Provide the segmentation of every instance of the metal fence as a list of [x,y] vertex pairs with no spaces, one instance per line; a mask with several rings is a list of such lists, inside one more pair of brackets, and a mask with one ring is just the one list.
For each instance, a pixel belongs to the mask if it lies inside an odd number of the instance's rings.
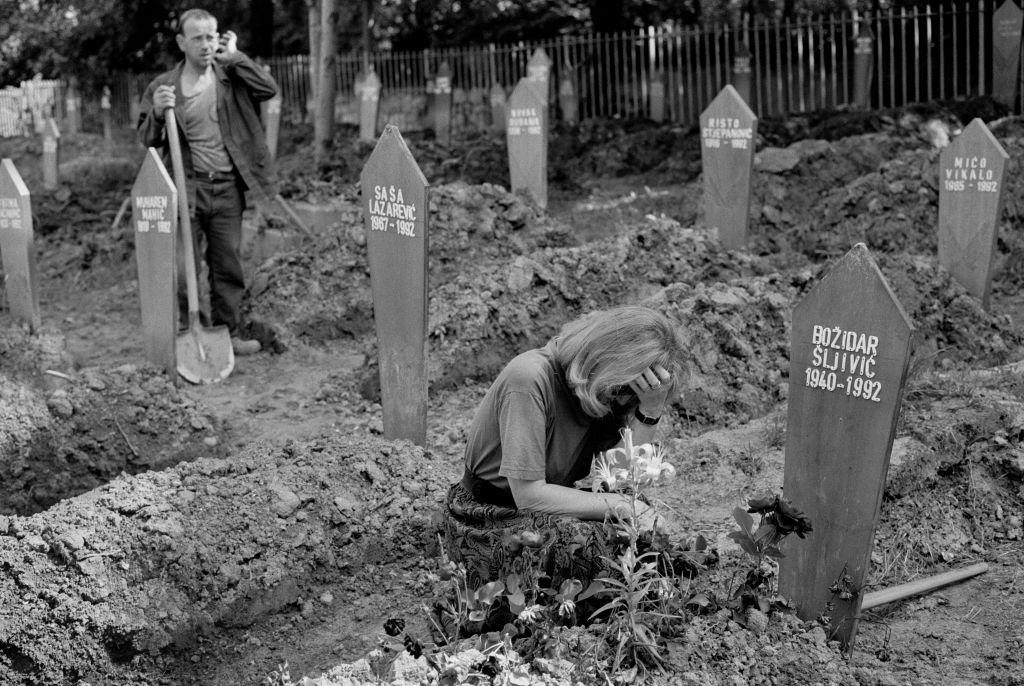
[[[408,52],[374,52],[368,58],[381,80],[383,92],[422,93],[430,76],[447,61],[455,88],[489,90],[496,82],[508,91],[527,73],[527,63],[536,48],[543,48],[551,60],[552,86],[570,78],[577,93],[580,118],[644,117],[648,115],[652,79],[661,78],[665,86],[666,116],[679,123],[692,123],[732,77],[736,55],[750,53],[752,108],[760,117],[846,106],[853,104],[854,46],[859,33],[868,28],[875,38],[869,107],[884,108],[919,102],[982,95],[991,90],[992,22],[994,0],[980,0],[943,8],[924,6],[886,11],[872,16],[834,15],[792,20],[758,20],[741,25],[698,28],[653,27],[610,34],[560,37],[556,39]],[[285,109],[301,120],[311,96],[308,55],[270,58],[271,71],[282,87]],[[353,97],[357,74],[364,68],[361,53],[338,56],[338,89],[342,97]],[[1021,96],[1018,92],[1013,110],[1021,112]],[[557,110],[557,98],[551,98],[552,107]]]
[[[537,48],[543,48],[551,61],[552,91],[567,78],[576,90],[579,118],[649,117],[652,82],[659,78],[664,85],[666,118],[690,125],[732,77],[737,56],[749,54],[751,71],[750,106],[759,117],[849,106],[854,102],[854,48],[859,34],[868,29],[873,36],[872,74],[868,107],[881,108],[990,93],[992,85],[994,0],[963,0],[940,8],[926,4],[868,15],[841,14],[784,21],[779,19],[706,27],[652,27],[609,34],[563,36],[555,39],[407,52],[379,51],[367,55],[382,83],[382,98],[400,102],[405,107],[421,106],[427,81],[443,63],[449,64],[454,89],[488,91],[497,83],[508,92],[527,71],[527,63]],[[309,56],[295,55],[272,58],[266,61],[281,88],[285,121],[308,121],[311,97]],[[137,102],[151,75],[117,74],[111,80],[114,124],[133,125]],[[354,102],[357,76],[363,69],[364,55],[355,53],[338,56],[338,91],[341,102]],[[1011,110],[1021,113],[1023,88],[1018,87]],[[557,97],[550,97],[553,117],[559,116]],[[57,98],[58,118],[63,103]]]

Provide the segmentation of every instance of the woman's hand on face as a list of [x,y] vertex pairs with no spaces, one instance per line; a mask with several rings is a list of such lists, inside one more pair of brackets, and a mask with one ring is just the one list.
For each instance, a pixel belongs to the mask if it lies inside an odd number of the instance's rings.
[[644,415],[656,417],[662,415],[671,387],[671,373],[658,363],[647,369],[639,376],[628,384],[637,396],[640,410]]

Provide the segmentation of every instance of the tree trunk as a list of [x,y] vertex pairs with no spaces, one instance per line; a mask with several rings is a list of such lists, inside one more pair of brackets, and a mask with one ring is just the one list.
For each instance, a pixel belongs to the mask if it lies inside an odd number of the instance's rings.
[[371,44],[371,22],[373,15],[374,0],[364,0],[363,7],[362,35],[363,69],[364,74],[368,72],[370,62]]
[[323,164],[332,145],[335,113],[336,78],[337,57],[336,52],[337,30],[337,21],[336,0],[321,0],[321,29],[319,83],[314,127],[315,161],[317,165]]
[[309,99],[316,103],[316,95],[319,83],[321,36],[320,0],[306,0],[308,12],[309,54]]

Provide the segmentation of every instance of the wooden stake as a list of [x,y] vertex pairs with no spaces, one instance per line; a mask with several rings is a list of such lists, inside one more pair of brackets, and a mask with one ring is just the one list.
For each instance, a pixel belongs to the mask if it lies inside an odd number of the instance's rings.
[[928,592],[950,584],[970,578],[988,571],[989,567],[987,563],[981,562],[964,568],[943,573],[873,592],[865,594],[860,608],[862,612],[878,606],[906,598],[911,596]]

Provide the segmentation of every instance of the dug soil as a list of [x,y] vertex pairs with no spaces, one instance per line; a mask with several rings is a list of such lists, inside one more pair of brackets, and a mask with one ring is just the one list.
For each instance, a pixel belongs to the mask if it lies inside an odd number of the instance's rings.
[[[371,148],[342,129],[327,165],[312,168],[307,129],[293,129],[281,146],[282,192],[312,226],[311,236],[298,231],[275,205],[255,205],[246,215],[247,332],[262,341],[264,352],[237,360],[234,372],[220,384],[180,384],[144,361],[131,216],[117,216],[143,157],[126,130],[113,145],[89,133],[62,142],[62,185],[54,192],[42,191],[38,141],[0,140],[0,156],[13,159],[32,192],[43,327],[32,333],[0,310],[0,684],[223,684],[455,683],[493,662],[443,643],[431,608],[446,593],[438,524],[445,489],[459,476],[466,429],[490,379],[513,354],[545,342],[567,319],[596,308],[643,302],[679,322],[691,352],[681,393],[658,432],[679,477],[649,493],[667,515],[669,537],[681,548],[714,550],[685,589],[692,601],[659,640],[664,669],[639,674],[587,672],[574,657],[598,639],[584,628],[567,628],[526,671],[498,673],[494,683],[622,683],[634,678],[660,684],[1024,684],[1024,299],[1021,295],[1024,123],[984,99],[873,113],[834,112],[760,123],[748,246],[727,252],[702,222],[699,142],[694,130],[639,121],[591,122],[551,133],[551,203],[546,211],[509,192],[503,137],[477,133],[441,147],[429,134],[409,134],[406,141],[431,184],[428,348],[429,408],[426,447],[383,438],[372,307],[357,175]],[[844,654],[817,621],[800,622],[777,597],[765,624],[745,621],[724,605],[748,567],[732,538],[734,508],[782,488],[791,309],[837,259],[863,241],[917,328],[865,593],[983,561],[989,570],[975,579],[865,611],[853,650]],[[1010,156],[991,302],[986,310],[937,264],[937,130],[956,131],[976,116],[984,119]],[[404,622],[405,645],[384,633],[387,620]]]

